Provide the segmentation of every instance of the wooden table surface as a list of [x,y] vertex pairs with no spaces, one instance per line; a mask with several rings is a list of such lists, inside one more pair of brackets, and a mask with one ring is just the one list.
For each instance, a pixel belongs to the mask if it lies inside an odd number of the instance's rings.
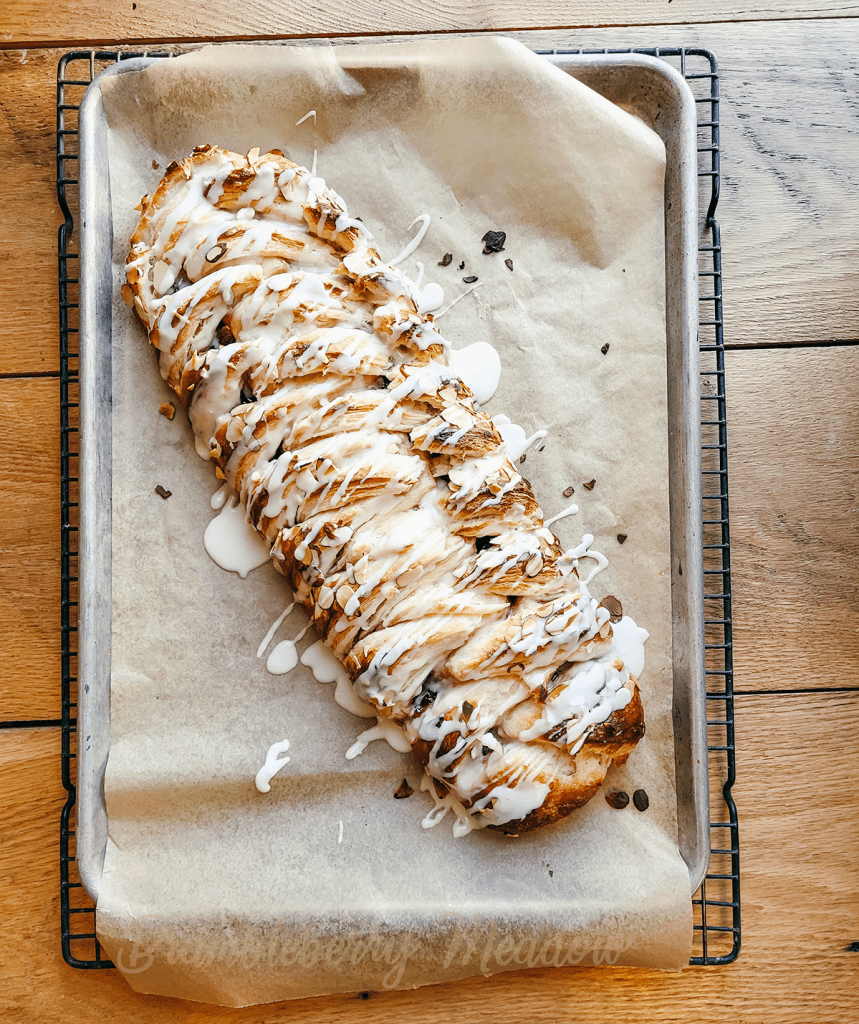
[[[333,3],[328,0],[208,0],[127,0],[7,0],[0,14],[0,382],[0,583],[2,678],[0,689],[0,1021],[317,1021],[622,1021],[854,1021],[857,1017],[859,879],[857,873],[859,686],[859,494],[859,200],[859,3],[822,0],[673,0],[658,3],[639,0],[484,0]],[[504,32],[537,47],[703,46],[716,54],[721,74],[722,225],[736,676],[737,781],[734,792],[740,815],[743,950],[732,966],[690,968],[678,975],[602,967],[533,970],[416,992],[341,996],[237,1010],[135,995],[116,971],[83,972],[64,965],[60,948],[58,833],[64,794],[60,779],[59,373],[56,232],[61,219],[55,189],[55,79],[59,55],[72,48],[232,39],[450,31]]]

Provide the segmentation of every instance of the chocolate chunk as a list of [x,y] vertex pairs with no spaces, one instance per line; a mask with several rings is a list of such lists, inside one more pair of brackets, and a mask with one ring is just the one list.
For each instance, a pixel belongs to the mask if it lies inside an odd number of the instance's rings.
[[597,480],[593,479],[584,483],[583,486],[588,490],[593,490]]
[[566,488],[563,492],[563,496],[567,498],[571,497],[574,493],[574,487],[571,485]]
[[606,801],[612,808],[620,810],[628,806],[629,802],[629,797],[627,793],[623,791],[614,791],[607,793],[605,797]]
[[621,602],[615,597],[610,595],[603,598],[599,606],[607,609],[610,614],[610,621],[613,623],[619,622],[623,614]]
[[475,706],[468,701],[464,701],[462,705],[462,709],[465,715],[466,719],[469,718],[475,709]]
[[628,536],[627,534],[619,533],[617,536],[618,543],[622,545],[626,541]]
[[414,793],[414,789],[409,784],[407,780],[403,778],[402,782],[394,794],[394,798],[399,800],[410,797]]
[[494,231],[490,230],[483,236],[482,240],[484,244],[483,254],[488,254],[503,251],[506,238],[506,233],[502,231]]
[[169,498],[172,494],[172,492],[166,489],[160,484],[155,487],[155,492],[165,500]]
[[471,275],[473,276],[468,276],[463,278],[463,282],[469,284],[476,282],[479,277]]
[[491,752],[491,748],[483,744],[482,749],[482,754],[484,757],[489,755]]
[[519,463],[522,464],[526,461],[526,454],[522,454],[519,459]]
[[174,160],[169,163],[165,170],[165,176],[170,174],[177,169],[179,165],[177,161]]
[[606,342],[601,348],[600,350],[603,355],[607,354],[608,351],[610,346],[610,343]]
[[509,258],[508,258],[504,261],[506,266],[512,273],[513,269],[513,260]]
[[153,159],[152,162],[152,168],[155,169],[159,169],[160,165],[157,161]]
[[159,408],[159,413],[169,420],[173,420],[175,413],[175,408],[171,402],[165,402]]
[[463,261],[459,264],[458,269],[458,270],[462,271],[465,267],[465,261]]
[[646,810],[649,806],[649,799],[646,793],[643,789],[637,789],[633,794],[633,801],[635,808],[641,812]]
[[446,253],[443,257],[441,261],[437,262],[439,266],[448,266],[452,261],[452,253]]

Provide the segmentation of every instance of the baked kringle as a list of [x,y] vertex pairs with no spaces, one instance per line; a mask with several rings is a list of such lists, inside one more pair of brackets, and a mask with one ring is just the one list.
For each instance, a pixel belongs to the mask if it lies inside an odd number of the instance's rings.
[[458,832],[488,826],[513,835],[558,820],[594,797],[611,763],[623,763],[645,731],[637,681],[613,650],[609,608],[599,606],[576,571],[586,548],[562,552],[527,482],[518,474],[492,421],[474,407],[472,392],[448,367],[449,348],[420,304],[418,288],[374,251],[371,235],[323,180],[276,152],[240,155],[204,145],[183,161],[171,164],[156,191],[142,200],[140,221],[131,241],[124,292],[160,353],[161,374],[188,410],[199,451],[229,483],[328,646],[342,660],[360,695],[403,728],[439,796],[458,806]]

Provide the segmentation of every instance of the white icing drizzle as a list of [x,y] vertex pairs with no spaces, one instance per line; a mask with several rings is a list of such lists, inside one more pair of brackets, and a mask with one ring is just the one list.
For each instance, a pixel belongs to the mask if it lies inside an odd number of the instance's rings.
[[268,672],[274,675],[286,674],[296,667],[298,663],[298,654],[296,648],[295,641],[285,640],[277,644],[268,657],[266,663],[266,668]]
[[476,405],[483,405],[493,397],[499,385],[501,373],[501,363],[499,354],[493,346],[480,340],[460,350],[451,350],[450,361],[450,368],[473,392]]
[[345,710],[359,717],[368,718],[377,717],[374,708],[359,697],[343,666],[322,640],[318,640],[303,652],[300,659],[301,663],[310,668],[315,679],[319,682],[336,684],[334,696],[336,703]]
[[396,267],[416,251],[425,236],[431,221],[430,215],[425,213],[417,216],[408,227],[409,230],[420,222],[421,226],[419,230],[398,256],[389,261],[389,266]]
[[371,741],[384,740],[396,751],[403,753],[411,752],[411,744],[399,724],[390,719],[378,717],[376,725],[360,734],[356,741],[346,752],[346,759],[352,760],[364,751]]
[[230,488],[228,483],[224,483],[212,496],[210,500],[210,505],[213,510],[218,510],[222,509],[230,493]]
[[434,314],[434,319],[437,320],[451,310],[459,301],[478,288],[483,286],[484,282],[481,281],[473,284],[462,293],[450,302],[446,308]]
[[[548,529],[555,523],[579,512],[579,507],[573,502],[559,513],[549,519],[544,521],[544,527]],[[594,539],[591,536],[591,541]]]
[[270,783],[274,776],[292,759],[288,756],[283,756],[290,747],[290,740],[286,739],[273,745],[269,748],[264,764],[255,776],[255,786],[260,793],[268,793],[271,788]]
[[295,126],[299,126],[307,120],[312,117],[314,125],[316,125],[317,113],[315,109],[311,109],[295,123]]
[[504,414],[498,414],[492,417],[492,421],[505,442],[509,459],[515,463],[528,448],[537,441],[547,436],[547,431],[543,429],[537,430],[527,438],[524,428],[512,422],[509,417]]
[[237,573],[242,578],[246,578],[249,572],[267,563],[269,559],[269,546],[260,537],[247,521],[245,509],[241,504],[228,502],[208,525],[204,535],[204,546],[211,559],[223,569]]
[[288,604],[269,629],[257,650],[256,657],[260,658],[266,650],[279,627],[295,606],[295,600]]

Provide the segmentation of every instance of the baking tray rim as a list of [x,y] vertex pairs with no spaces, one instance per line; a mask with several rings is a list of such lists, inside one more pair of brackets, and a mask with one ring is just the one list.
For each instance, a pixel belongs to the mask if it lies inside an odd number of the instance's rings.
[[[550,54],[541,55],[572,76],[629,70],[657,81],[676,108],[676,118],[666,117],[656,129],[661,136],[669,124],[677,129],[666,137],[666,329],[669,396],[669,462],[673,620],[675,766],[678,802],[678,843],[689,872],[691,893],[695,894],[706,874],[710,857],[708,753],[707,749],[701,508],[697,253],[697,121],[693,96],[684,78],[668,62],[643,54]],[[100,85],[105,77],[144,69],[164,57],[130,57],[101,72],[90,84],[80,105],[80,474],[77,799],[75,856],[81,881],[93,901],[97,902],[108,832],[103,783],[109,747],[111,611],[110,582],[111,550],[111,347],[100,342],[112,335],[112,225],[105,122]],[[669,182],[672,178],[681,202],[668,204]],[[669,272],[674,258],[679,261],[678,273]]]

